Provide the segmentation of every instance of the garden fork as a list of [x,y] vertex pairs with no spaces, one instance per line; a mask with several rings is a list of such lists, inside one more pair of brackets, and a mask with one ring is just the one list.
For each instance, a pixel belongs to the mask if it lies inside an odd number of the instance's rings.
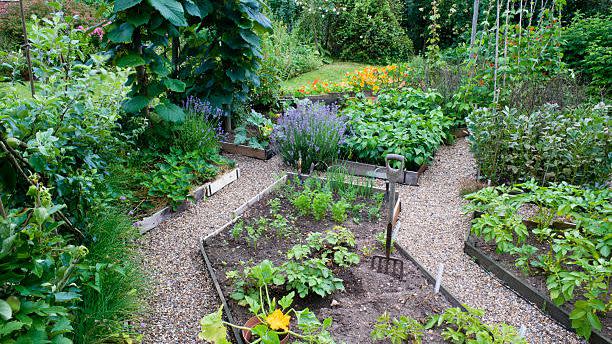
[[[389,195],[388,199],[389,203],[389,207],[388,220],[386,232],[385,256],[375,255],[372,257],[371,266],[372,270],[376,267],[377,272],[382,272],[389,275],[397,277],[401,280],[403,279],[404,263],[401,259],[390,257],[393,232],[393,225],[395,202],[395,195],[396,183],[403,173],[404,167],[404,157],[396,154],[388,154],[385,159],[386,163],[387,178],[389,182]],[[390,164],[391,161],[398,161],[400,165],[399,169],[394,169]]]

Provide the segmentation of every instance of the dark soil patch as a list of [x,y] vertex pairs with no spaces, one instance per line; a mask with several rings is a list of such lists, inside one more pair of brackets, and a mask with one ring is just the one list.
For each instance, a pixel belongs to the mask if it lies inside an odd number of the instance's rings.
[[[550,295],[546,285],[546,276],[542,274],[527,274],[515,266],[516,257],[509,254],[498,254],[496,251],[496,243],[486,243],[482,238],[473,236],[474,240],[474,246],[480,249],[496,262],[507,270],[511,272],[526,284],[532,286],[542,294],[548,296]],[[612,337],[612,317],[609,311],[605,316],[601,317],[602,327],[601,333],[608,337]],[[538,253],[542,254],[549,251],[550,244],[539,241],[531,235],[525,243],[538,248]],[[573,308],[573,302],[565,304],[559,307],[569,313]],[[577,288],[574,292],[574,295],[581,295],[585,290]],[[567,266],[566,268],[570,271],[575,270],[575,267]],[[577,300],[581,300],[580,296]]]
[[[347,268],[334,268],[334,274],[344,281],[345,291],[335,293],[327,297],[309,296],[304,299],[295,298],[294,308],[301,309],[307,307],[316,313],[320,320],[326,317],[333,317],[333,324],[330,330],[337,342],[356,343],[372,343],[370,335],[377,318],[386,311],[393,316],[405,315],[423,321],[431,314],[440,312],[452,306],[442,295],[433,293],[433,288],[421,274],[416,266],[404,260],[404,281],[370,270],[371,254],[382,254],[382,245],[376,241],[375,236],[385,228],[385,204],[381,209],[381,219],[368,220],[367,209],[376,203],[372,200],[359,197],[355,203],[365,203],[366,207],[359,213],[362,220],[357,223],[352,220],[352,216],[342,225],[356,234],[356,246],[355,251],[360,257],[360,264]],[[248,210],[243,216],[245,223],[255,222],[261,217],[270,217],[269,199],[279,198],[281,202],[280,214],[291,219],[291,235],[277,235],[272,228],[257,241],[257,250],[247,244],[244,238],[234,239],[231,234],[231,227],[209,240],[206,249],[220,284],[236,321],[242,324],[250,317],[246,308],[240,306],[228,296],[233,292],[231,280],[226,279],[226,272],[233,270],[241,271],[244,264],[254,265],[267,258],[277,265],[284,263],[287,250],[296,244],[303,243],[310,232],[323,232],[332,228],[337,224],[331,221],[330,214],[323,221],[316,221],[310,216],[299,217],[283,189],[273,192]],[[429,331],[423,339],[423,343],[444,343],[438,332]]]

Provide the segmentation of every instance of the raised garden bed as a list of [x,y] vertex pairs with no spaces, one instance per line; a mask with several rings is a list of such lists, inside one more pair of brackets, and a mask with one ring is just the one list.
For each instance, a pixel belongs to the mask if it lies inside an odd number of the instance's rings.
[[[333,321],[330,331],[338,342],[357,343],[371,342],[370,333],[377,318],[386,311],[392,316],[407,315],[419,319],[460,304],[442,287],[437,295],[433,291],[433,278],[402,248],[396,243],[394,257],[398,254],[404,261],[404,277],[402,281],[371,269],[370,264],[372,254],[381,254],[382,245],[376,240],[376,234],[382,232],[386,226],[385,214],[387,209],[385,189],[372,188],[372,197],[358,197],[352,204],[365,204],[364,208],[340,224],[344,229],[338,229],[339,222],[331,222],[329,214],[323,219],[317,220],[311,215],[299,214],[290,201],[304,190],[304,185],[296,181],[297,175],[290,172],[233,212],[233,219],[206,237],[201,242],[201,251],[229,322],[243,324],[251,317],[247,309],[239,305],[234,298],[240,295],[234,287],[236,272],[241,276],[244,267],[251,267],[267,260],[284,271],[289,271],[292,263],[301,264],[311,257],[291,258],[285,255],[299,245],[310,245],[312,233],[321,233],[324,237],[347,230],[354,235],[355,245],[349,251],[358,254],[359,262],[346,266],[336,265],[335,257],[326,263],[335,276],[342,279],[345,290],[336,290],[323,297],[312,292],[296,300],[295,305],[298,309],[307,307],[321,318],[332,317]],[[254,245],[244,232],[244,228],[257,227],[262,223],[268,229],[257,238]],[[438,331],[429,331],[423,341],[429,343],[444,343]],[[278,285],[271,289],[275,297],[286,293],[284,286]],[[233,343],[244,343],[239,330],[234,330]],[[398,198],[394,208],[394,220],[401,210],[401,202]],[[272,219],[283,219],[287,221],[286,226],[277,226]],[[333,192],[333,202],[338,202],[340,192]],[[376,207],[377,212],[363,211]],[[325,178],[316,180],[325,183]]]
[[[571,308],[569,303],[558,306],[550,299],[545,276],[541,275],[527,275],[515,265],[516,258],[508,254],[500,254],[496,252],[496,244],[487,242],[481,238],[470,233],[464,242],[464,252],[475,260],[482,268],[491,273],[501,280],[503,284],[513,290],[520,296],[540,309],[570,331],[574,331],[570,317]],[[604,316],[601,320],[603,327],[601,332],[593,331],[588,342],[594,344],[611,344],[612,340],[610,336],[612,332],[612,317]],[[550,227],[561,230],[576,228],[573,223],[557,219],[551,222]],[[530,238],[528,243],[540,248],[544,251],[548,250],[546,244]],[[523,218],[522,222],[528,228],[536,228],[539,224],[532,220]],[[479,212],[474,212],[474,219],[483,215]]]
[[141,220],[134,223],[135,227],[139,228],[141,235],[156,227],[161,223],[174,215],[183,211],[192,203],[200,201],[203,197],[209,197],[235,181],[240,177],[240,168],[235,168],[228,172],[221,175],[215,180],[204,184],[198,187],[190,193],[191,199],[192,200],[183,202],[180,206],[174,208],[170,206],[166,206],[152,214],[141,219]]

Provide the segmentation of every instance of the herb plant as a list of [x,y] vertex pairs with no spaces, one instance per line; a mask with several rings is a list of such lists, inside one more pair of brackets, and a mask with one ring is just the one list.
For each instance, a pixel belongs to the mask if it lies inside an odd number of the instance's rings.
[[332,219],[336,222],[340,224],[345,222],[348,216],[347,214],[347,210],[350,206],[350,204],[343,200],[334,203],[331,207],[331,209]]
[[319,191],[314,196],[312,200],[312,213],[313,217],[317,220],[322,220],[326,215],[332,201],[332,193]]
[[250,114],[244,118],[242,124],[235,129],[234,143],[239,144],[247,144],[251,147],[259,149],[266,149],[269,145],[270,135],[272,132],[273,124],[271,119],[254,110],[251,110]]

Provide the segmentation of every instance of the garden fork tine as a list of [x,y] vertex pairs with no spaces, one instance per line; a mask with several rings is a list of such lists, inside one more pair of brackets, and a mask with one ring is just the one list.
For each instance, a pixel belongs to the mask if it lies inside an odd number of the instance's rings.
[[[377,272],[381,272],[393,276],[397,276],[401,281],[403,278],[404,262],[400,259],[390,257],[393,232],[393,223],[395,203],[395,192],[396,182],[403,172],[404,166],[404,157],[396,154],[390,154],[385,157],[386,162],[387,176],[390,185],[388,198],[389,202],[389,206],[388,221],[386,231],[385,256],[375,255],[372,257],[371,266],[372,270],[376,267]],[[400,169],[395,169],[390,166],[390,160],[400,161]]]

